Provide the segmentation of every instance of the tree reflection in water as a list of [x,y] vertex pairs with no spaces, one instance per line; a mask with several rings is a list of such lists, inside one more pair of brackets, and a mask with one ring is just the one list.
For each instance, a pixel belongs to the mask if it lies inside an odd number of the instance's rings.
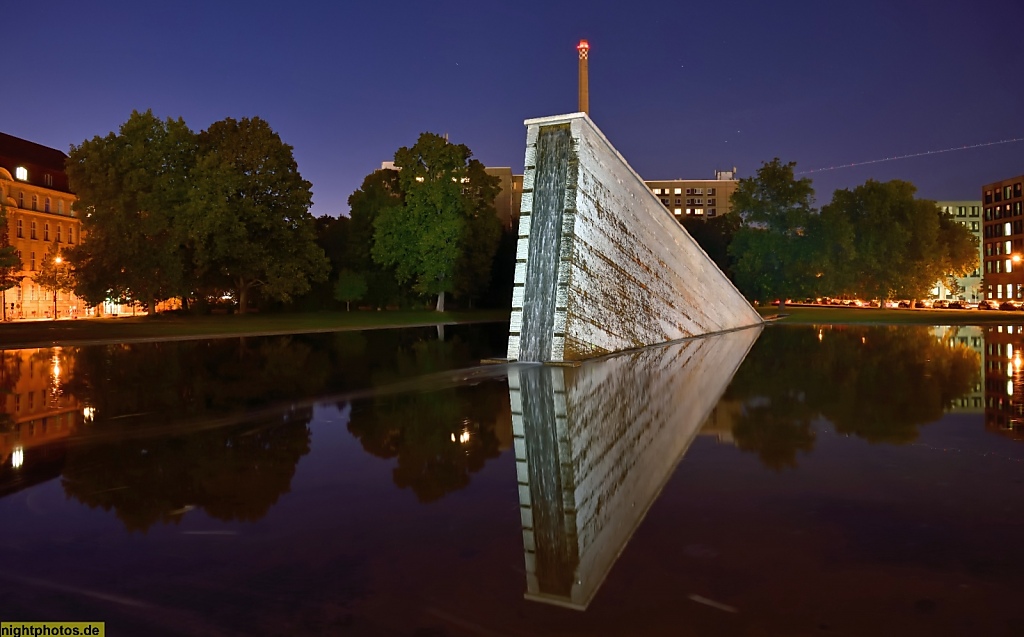
[[[393,481],[401,488],[410,488],[421,502],[434,501],[469,484],[471,474],[480,470],[487,460],[498,456],[502,445],[497,434],[499,423],[508,423],[510,419],[507,386],[502,382],[483,382],[477,385],[461,385],[435,391],[413,391],[395,395],[384,395],[353,404],[348,428],[370,454],[383,458],[397,458],[397,464],[393,471]],[[467,344],[457,338],[447,341],[422,341],[400,350],[394,370],[381,371],[374,380],[377,386],[385,385],[393,379],[429,374],[451,368],[450,360],[464,360]]]
[[819,417],[831,422],[838,433],[857,436],[873,443],[905,444],[916,440],[919,426],[938,420],[953,401],[968,393],[980,380],[980,359],[977,352],[955,341],[955,332],[938,339],[928,326],[850,327],[815,327],[775,326],[765,330],[726,392],[724,400],[740,401],[744,406],[731,429],[738,448],[758,454],[765,465],[777,470],[797,466],[797,452],[811,452],[816,441],[812,422]]

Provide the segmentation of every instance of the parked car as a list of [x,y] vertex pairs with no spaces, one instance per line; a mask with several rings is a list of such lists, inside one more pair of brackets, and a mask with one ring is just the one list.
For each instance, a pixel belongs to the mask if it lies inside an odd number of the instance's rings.
[[948,308],[950,304],[948,300],[940,300],[933,301],[932,308],[937,309],[943,309]]
[[931,307],[931,303],[928,301],[922,300],[918,300],[914,303],[916,308],[926,309]]
[[998,305],[998,309],[1004,311],[1016,311],[1019,309],[1017,305],[1010,301],[1005,301]]
[[910,302],[909,300],[902,300],[898,302],[898,308],[909,308],[911,307]]
[[993,301],[983,300],[978,303],[977,309],[982,310],[993,310],[997,308],[996,304]]
[[949,302],[948,307],[950,309],[969,309],[969,305],[965,301],[956,300]]

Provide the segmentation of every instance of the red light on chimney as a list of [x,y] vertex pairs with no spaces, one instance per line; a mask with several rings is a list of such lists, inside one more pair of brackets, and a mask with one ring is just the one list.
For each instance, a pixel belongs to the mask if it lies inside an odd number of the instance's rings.
[[585,50],[589,50],[589,45],[588,41],[584,39],[580,41],[577,47],[577,50],[581,51]]

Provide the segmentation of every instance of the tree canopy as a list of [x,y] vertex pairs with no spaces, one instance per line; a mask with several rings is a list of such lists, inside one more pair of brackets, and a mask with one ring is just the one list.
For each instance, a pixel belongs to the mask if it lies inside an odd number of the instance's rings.
[[[936,282],[950,274],[964,275],[978,266],[977,240],[972,233],[939,209],[933,201],[914,198],[916,188],[910,183],[896,180],[887,182],[870,181],[850,190],[836,190],[831,202],[821,210],[819,245],[837,247],[843,258],[827,259],[827,272],[833,288],[844,294],[868,299],[922,298]],[[829,241],[828,236],[843,238]]]
[[10,245],[6,206],[0,197],[0,298],[3,304],[2,313],[3,320],[7,319],[6,291],[18,285],[24,277],[18,274],[22,266],[17,250]]
[[82,218],[84,240],[69,253],[79,274],[76,293],[92,305],[108,300],[139,300],[153,305],[159,301],[186,293],[186,253],[177,220],[189,196],[189,178],[195,159],[194,134],[181,119],[160,121],[151,111],[134,111],[117,133],[112,132],[105,137],[96,137],[72,148],[66,165],[71,186],[78,198],[75,208]]
[[734,260],[733,271],[737,287],[751,298],[766,300],[778,298],[784,302],[786,298],[803,295],[810,287],[814,274],[812,244],[807,240],[806,231],[811,220],[814,191],[808,178],[797,179],[794,174],[795,162],[785,163],[776,158],[758,168],[756,176],[740,180],[731,198],[733,213],[741,215],[742,223],[728,249]]
[[134,112],[119,130],[72,147],[67,164],[69,180],[79,199],[75,207],[82,217],[84,240],[69,253],[78,277],[76,293],[94,305],[107,299],[143,301],[151,308],[159,301],[177,296],[186,299],[233,289],[244,312],[250,291],[259,286],[266,297],[285,300],[308,289],[310,282],[326,276],[327,262],[314,240],[310,184],[300,176],[289,146],[260,118],[218,121],[197,136],[181,119],[161,121],[150,112]]
[[480,288],[480,279],[472,280],[469,275],[484,277],[479,270],[486,263],[486,281],[490,276],[490,265],[500,239],[500,223],[496,217],[493,202],[499,190],[498,178],[487,175],[481,163],[471,159],[471,151],[465,145],[449,143],[443,136],[423,132],[414,146],[400,148],[395,155],[399,186],[404,194],[404,203],[383,208],[374,221],[373,259],[380,264],[393,267],[399,283],[412,282],[417,293],[437,295],[437,310],[444,311],[445,293],[457,291],[470,295]]
[[214,284],[220,280],[237,294],[240,312],[246,312],[249,292],[259,286],[264,295],[284,301],[309,289],[310,281],[326,278],[328,264],[323,252],[315,243],[314,221],[308,210],[312,201],[311,184],[301,177],[289,146],[261,118],[237,120],[229,118],[214,123],[198,136],[198,156],[188,203],[182,224],[193,253],[194,264],[200,280]]

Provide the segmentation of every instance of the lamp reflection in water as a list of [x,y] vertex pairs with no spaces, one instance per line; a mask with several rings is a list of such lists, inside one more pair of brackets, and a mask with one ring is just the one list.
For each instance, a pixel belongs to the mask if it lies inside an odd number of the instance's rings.
[[526,599],[585,610],[618,557],[714,407],[760,333],[761,327],[756,327],[633,351],[574,367],[518,366],[508,372],[527,579]]

